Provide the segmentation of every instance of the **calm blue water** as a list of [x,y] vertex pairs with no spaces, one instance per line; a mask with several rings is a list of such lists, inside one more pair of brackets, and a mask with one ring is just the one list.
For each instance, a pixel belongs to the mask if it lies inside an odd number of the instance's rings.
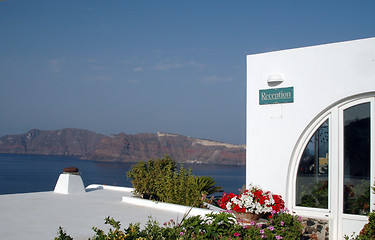
[[[59,175],[64,168],[72,166],[79,168],[85,186],[92,184],[104,184],[131,187],[130,180],[126,178],[126,173],[134,163],[116,163],[96,162],[85,160],[81,160],[75,157],[55,156],[34,155],[0,154],[0,194],[7,194],[46,191],[53,191]],[[215,179],[218,185],[222,186],[226,192],[231,192],[238,193],[238,189],[245,183],[245,166],[239,166],[212,165],[190,164],[183,164],[184,168],[191,168],[194,175],[199,176],[210,176]]]

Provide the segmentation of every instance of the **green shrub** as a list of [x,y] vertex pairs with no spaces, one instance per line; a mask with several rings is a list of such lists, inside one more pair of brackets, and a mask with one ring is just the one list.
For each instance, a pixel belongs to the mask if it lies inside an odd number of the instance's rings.
[[375,213],[373,212],[372,211],[369,215],[369,222],[366,224],[365,225],[356,239],[375,239]]
[[301,236],[303,230],[303,226],[301,222],[301,217],[287,213],[288,212],[281,212],[283,213],[273,215],[273,218],[269,221],[271,222],[270,227],[271,225],[274,229],[273,233],[277,235],[283,236],[283,239],[297,239],[294,237],[299,236]]
[[60,236],[56,237],[55,236],[55,240],[73,240],[73,238],[71,236],[67,235],[63,228],[60,226],[58,230],[58,235]]
[[127,173],[127,177],[130,178],[134,189],[134,193],[142,195],[143,199],[148,199],[165,202],[197,207],[201,207],[206,196],[221,191],[221,187],[215,186],[215,181],[210,177],[196,177],[192,175],[191,169],[186,169],[181,165],[179,169],[176,162],[169,156],[165,155],[164,157],[156,160],[151,159],[146,162],[138,161]]
[[160,201],[177,204],[196,207],[202,207],[204,198],[207,192],[201,192],[195,180],[195,177],[191,174],[191,170],[187,170],[181,166],[181,168],[173,173],[173,176],[164,178],[160,184],[157,190],[157,194],[159,197]]
[[199,190],[201,191],[199,192],[206,192],[208,197],[209,196],[219,192],[223,192],[222,186],[215,186],[216,182],[212,177],[206,176],[197,176],[195,179],[196,182]]
[[[124,232],[120,230],[121,225],[119,221],[116,221],[112,218],[108,217],[106,218],[105,219],[105,224],[109,224],[114,228],[110,228],[108,234],[105,234],[105,232],[99,228],[93,227],[94,232],[96,233],[92,240],[107,240],[114,239],[118,240],[123,239],[127,239],[125,238],[125,234]],[[139,228],[138,227],[137,232],[139,232]],[[91,240],[91,238],[88,239]]]
[[243,226],[238,224],[235,218],[231,213],[225,212],[208,214],[204,216],[193,216],[188,218],[184,218],[180,224],[172,220],[161,225],[157,221],[150,219],[142,230],[139,223],[134,224],[130,224],[128,228],[120,229],[120,223],[109,217],[105,218],[105,223],[110,225],[111,227],[107,233],[100,229],[93,227],[95,234],[91,240],[105,240],[114,239],[118,240],[167,239],[175,240],[202,239],[265,239],[301,239],[302,225],[298,217],[287,213],[283,213],[273,216],[273,220],[266,223],[252,224],[247,226]]
[[259,239],[300,239],[303,227],[299,218],[288,213],[283,213],[275,215],[271,221],[264,223],[252,223],[247,226],[238,225],[232,213],[222,212],[220,213],[216,213],[208,214],[203,217],[199,216],[191,217],[183,221],[181,232],[183,233],[184,239]]
[[368,240],[375,239],[375,212],[371,212],[369,215],[369,221],[363,228],[360,232],[359,235],[355,235],[355,233],[353,233],[351,237],[345,236],[344,239],[349,240],[349,239],[354,240]]
[[142,195],[144,199],[160,200],[158,194],[164,180],[172,178],[177,168],[177,164],[172,158],[167,155],[163,156],[165,157],[155,160],[151,159],[146,162],[138,161],[137,164],[133,165],[131,169],[127,173],[127,177],[131,179],[131,182],[133,186],[135,193]]
[[183,221],[181,225],[181,235],[184,236],[184,239],[193,239],[191,238],[200,239],[217,239],[226,236],[233,236],[235,232],[242,231],[241,227],[237,224],[235,219],[232,214],[227,213],[223,212],[218,214],[208,214],[203,217],[199,215],[188,218]]

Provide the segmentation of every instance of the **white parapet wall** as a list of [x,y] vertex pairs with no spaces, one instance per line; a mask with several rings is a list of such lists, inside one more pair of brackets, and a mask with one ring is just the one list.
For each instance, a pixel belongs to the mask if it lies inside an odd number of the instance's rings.
[[99,184],[91,184],[85,188],[87,189],[85,190],[93,190],[100,189],[109,190],[125,192],[132,193],[134,190],[134,188],[129,187],[115,186]]
[[59,177],[54,190],[55,193],[67,194],[82,193],[86,193],[85,188],[81,177],[79,174],[63,173],[62,172]]
[[124,192],[124,196],[122,198],[122,202],[138,206],[145,207],[175,212],[190,215],[190,216],[197,215],[205,215],[209,213],[216,213],[222,211],[222,209],[214,206],[210,204],[206,204],[207,209],[180,205],[176,204],[161,202],[151,200],[143,199],[133,194],[135,188],[127,187],[113,186],[97,184],[92,184],[86,187],[87,191],[100,189],[107,190]]
[[125,195],[122,199],[122,203],[123,202],[139,206],[148,207],[163,210],[176,212],[186,214],[191,216],[200,215],[204,215],[215,212],[219,212],[223,209],[220,209],[211,205],[208,205],[209,209],[198,208],[194,207],[186,206],[175,204],[155,201],[143,199],[136,197],[125,197]]

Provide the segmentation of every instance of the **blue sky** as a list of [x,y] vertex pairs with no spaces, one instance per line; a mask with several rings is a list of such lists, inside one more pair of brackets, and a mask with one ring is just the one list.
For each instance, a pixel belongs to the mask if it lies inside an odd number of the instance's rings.
[[129,134],[160,131],[237,144],[245,144],[246,98],[246,55],[250,54],[364,38],[375,37],[375,1],[301,1],[223,1],[219,0],[189,1],[66,0],[62,1],[18,0],[0,1],[0,136],[23,133],[34,128],[48,130],[67,128],[82,128],[105,134],[114,134],[122,132]]

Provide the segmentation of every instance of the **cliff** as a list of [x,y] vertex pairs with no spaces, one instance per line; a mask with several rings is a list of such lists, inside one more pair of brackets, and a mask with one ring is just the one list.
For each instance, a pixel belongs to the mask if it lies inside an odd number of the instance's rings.
[[190,163],[216,164],[245,165],[245,145],[236,145],[188,137],[174,134],[160,133],[155,134],[149,133],[130,135],[123,133],[107,136],[86,130],[78,129],[46,130],[41,130],[33,129],[24,134],[14,135],[6,135],[0,139],[0,153],[31,154],[78,156],[83,159],[98,161],[110,161],[133,162],[161,157],[167,153],[179,162]]

